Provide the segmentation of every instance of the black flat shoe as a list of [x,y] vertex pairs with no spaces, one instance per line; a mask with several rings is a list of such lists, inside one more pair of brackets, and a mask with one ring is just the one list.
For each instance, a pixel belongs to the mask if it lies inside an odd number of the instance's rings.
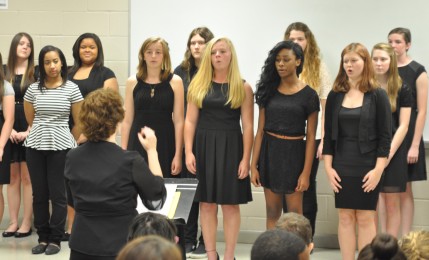
[[15,238],[22,238],[30,236],[32,234],[32,230],[31,228],[28,232],[22,233],[18,232],[18,231],[14,233]]
[[45,251],[45,255],[49,255],[58,254],[56,253],[60,252],[61,248],[60,246],[52,243],[50,243],[47,247]]
[[17,230],[13,232],[5,231],[2,233],[2,236],[5,237],[13,237],[18,230],[19,228]]
[[67,232],[65,232],[62,237],[61,240],[62,241],[69,241],[70,236],[71,234]]
[[32,254],[41,254],[45,252],[48,246],[49,245],[45,243],[41,243],[36,246],[32,248]]

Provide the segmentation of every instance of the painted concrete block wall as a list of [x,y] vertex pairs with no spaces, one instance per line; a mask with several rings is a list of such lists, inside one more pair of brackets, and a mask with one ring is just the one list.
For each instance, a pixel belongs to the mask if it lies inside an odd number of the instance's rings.
[[[0,10],[0,23],[3,27],[0,31],[0,51],[3,57],[3,61],[6,62],[11,39],[17,32],[24,31],[31,34],[35,43],[34,49],[36,58],[42,47],[48,44],[54,45],[62,49],[65,54],[69,64],[73,62],[71,49],[77,37],[84,32],[93,32],[99,35],[103,44],[106,66],[111,68],[115,73],[118,79],[121,94],[123,95],[125,82],[129,75],[128,65],[129,49],[128,45],[129,33],[128,0],[76,0],[72,1],[60,0],[11,0],[9,4],[9,10]],[[316,236],[336,234],[338,219],[337,212],[334,206],[334,197],[326,178],[322,161],[319,168],[318,179],[318,196],[319,210],[317,222]],[[265,229],[265,202],[262,188],[253,188],[253,202],[241,207],[242,219],[241,226],[242,234],[239,240],[248,241],[243,234],[252,233],[256,235]],[[414,229],[423,228],[429,230],[429,181],[414,183],[415,207]],[[6,204],[4,218],[1,224],[2,230],[8,226],[8,210]],[[219,210],[219,230],[222,231],[222,221],[221,210]],[[6,189],[3,187],[3,193],[6,198]]]

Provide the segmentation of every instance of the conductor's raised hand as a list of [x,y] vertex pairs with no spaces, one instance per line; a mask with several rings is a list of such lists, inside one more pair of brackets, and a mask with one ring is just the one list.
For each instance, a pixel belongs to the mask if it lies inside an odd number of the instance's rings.
[[139,133],[138,132],[138,137],[140,142],[145,150],[147,151],[155,149],[156,150],[157,143],[157,139],[155,133],[151,128],[147,127],[143,127]]

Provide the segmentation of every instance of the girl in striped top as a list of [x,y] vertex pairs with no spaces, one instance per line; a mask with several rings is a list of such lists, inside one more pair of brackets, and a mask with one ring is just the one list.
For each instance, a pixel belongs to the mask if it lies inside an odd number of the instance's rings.
[[[76,139],[80,136],[78,115],[83,98],[77,85],[67,80],[67,65],[64,55],[60,49],[48,45],[41,50],[39,56],[40,76],[39,81],[30,85],[24,97],[24,108],[26,119],[31,129],[29,134],[24,144],[27,148],[27,162],[32,182],[33,197],[34,222],[39,238],[39,244],[32,249],[32,254],[57,254],[60,250],[60,242],[64,232],[66,213],[66,200],[64,182],[64,171],[65,157],[69,149],[77,146]],[[75,125],[70,134],[68,123],[70,111],[73,117]],[[52,215],[49,210],[49,199],[52,204]]]

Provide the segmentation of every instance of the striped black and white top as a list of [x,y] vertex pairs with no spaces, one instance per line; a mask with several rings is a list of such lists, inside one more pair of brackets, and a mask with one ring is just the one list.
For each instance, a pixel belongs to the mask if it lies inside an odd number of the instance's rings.
[[35,117],[29,134],[24,143],[24,146],[39,150],[63,150],[73,148],[77,146],[77,144],[69,128],[68,122],[72,104],[84,100],[77,85],[70,81],[68,81],[59,87],[51,89],[49,88],[44,88],[43,92],[39,90],[38,86],[39,82],[34,83],[29,86],[24,97],[24,100],[32,104],[35,111]]

